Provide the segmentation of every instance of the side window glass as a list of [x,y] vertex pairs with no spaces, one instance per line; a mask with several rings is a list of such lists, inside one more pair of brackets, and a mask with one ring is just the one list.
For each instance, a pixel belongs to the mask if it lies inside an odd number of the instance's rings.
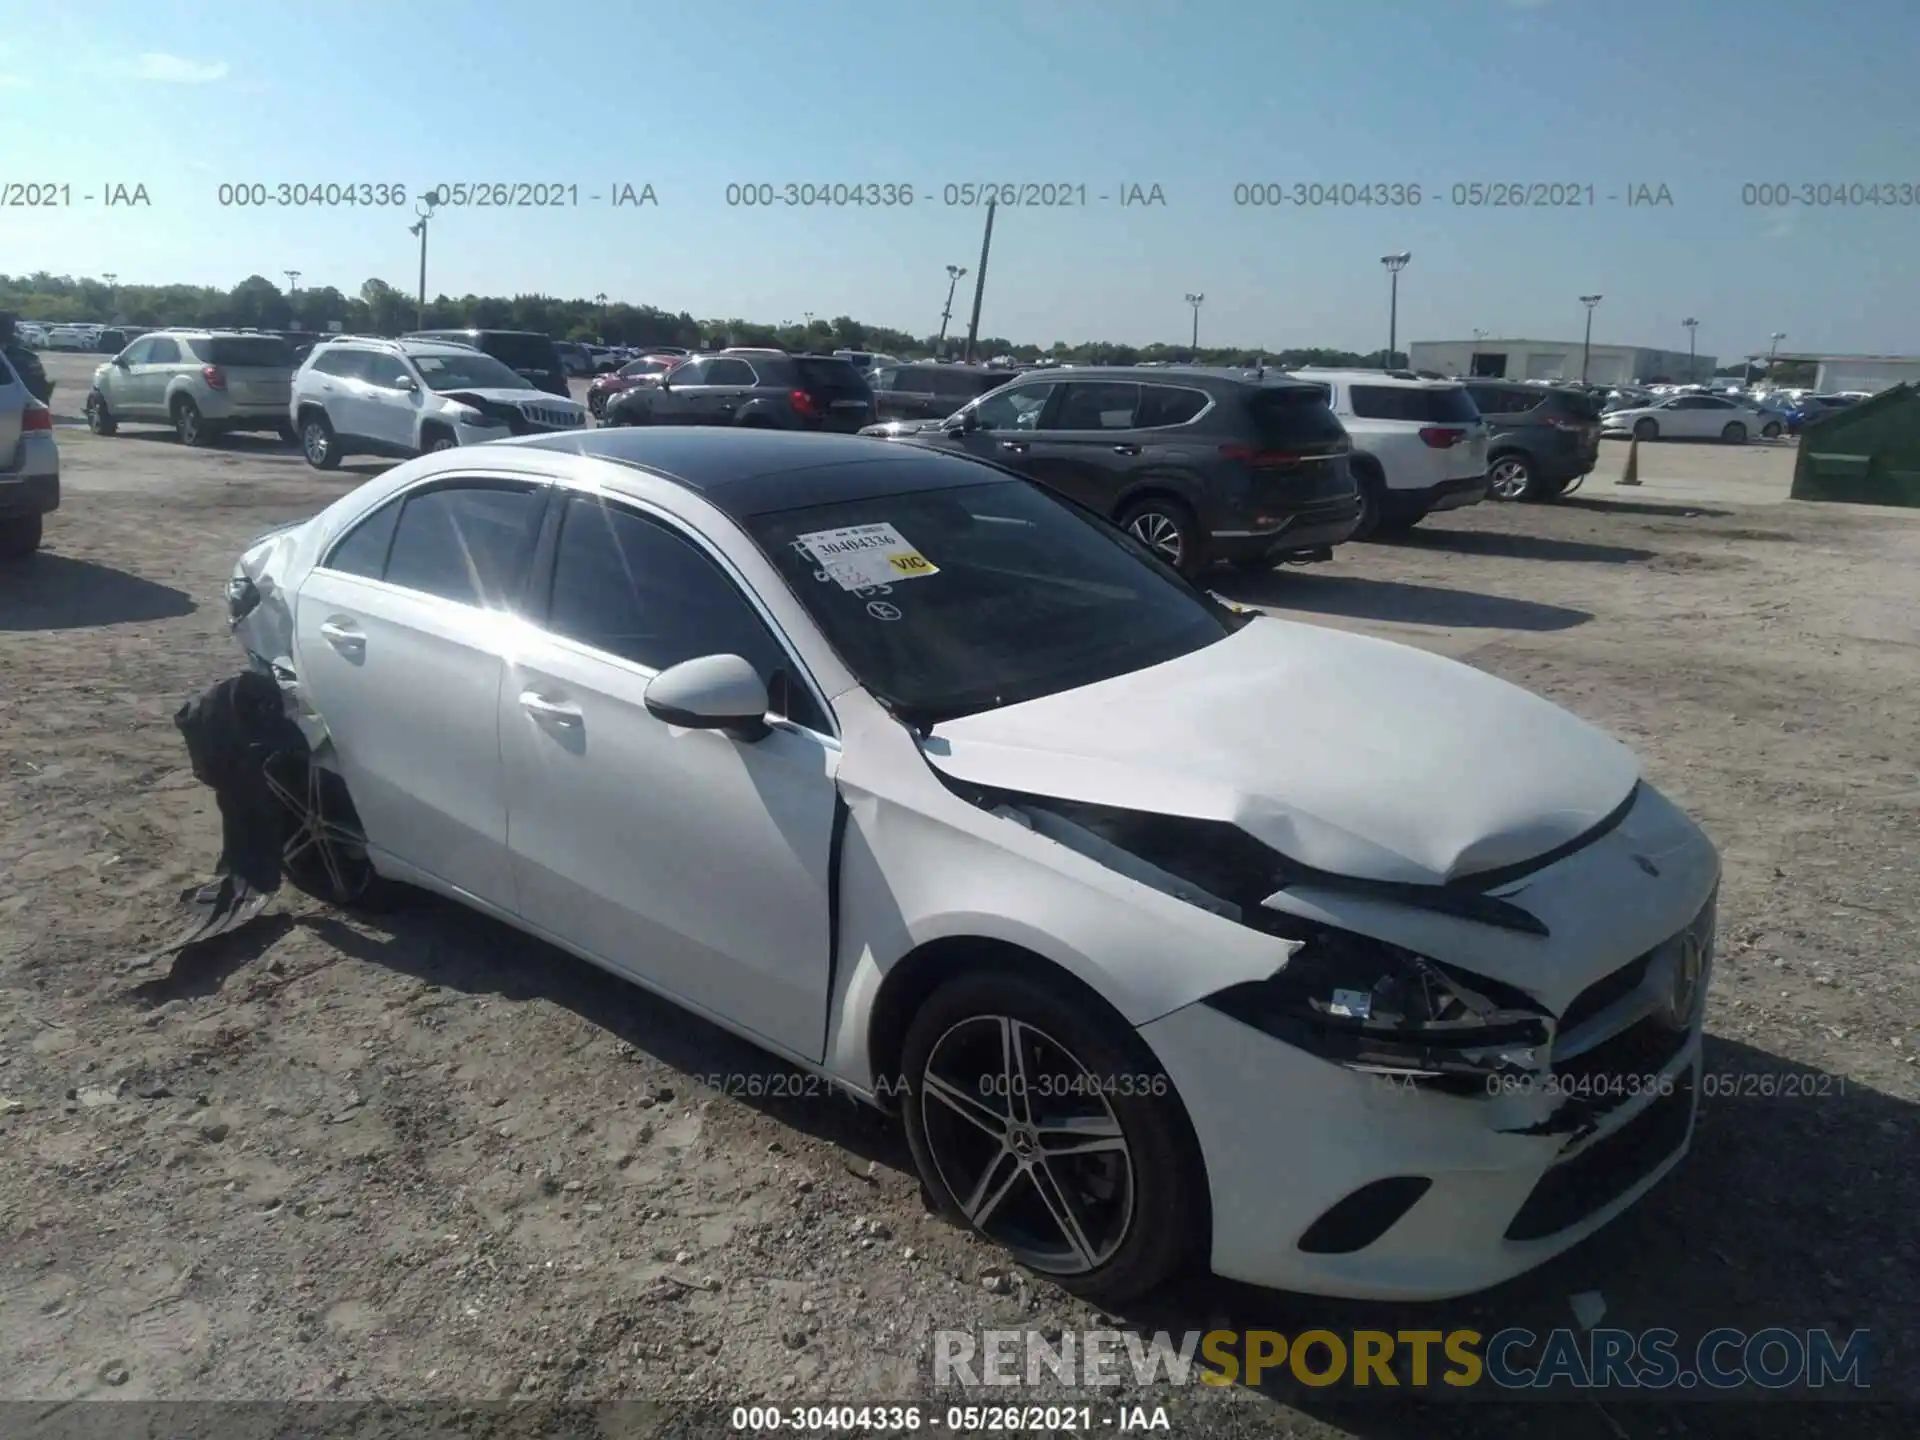
[[1182,387],[1148,385],[1143,387],[1137,422],[1138,428],[1156,428],[1182,425],[1194,419],[1207,407],[1210,397],[1203,392]]
[[676,388],[702,385],[708,383],[706,376],[713,362],[705,360],[690,360],[670,370],[669,377],[671,385]]
[[989,431],[1018,430],[1035,430],[1056,386],[1050,383],[1012,388],[987,396],[974,407],[978,428]]
[[386,352],[368,351],[361,354],[362,377],[372,384],[384,389],[395,390],[402,388],[407,375],[406,367],[398,356]]
[[724,358],[710,361],[704,384],[716,386],[751,387],[757,383],[756,373],[748,362],[735,358]]
[[825,733],[830,728],[805,687],[791,674],[791,659],[730,578],[697,547],[661,523],[631,511],[582,497],[570,501],[559,536],[547,626],[556,633],[655,671],[711,654],[736,654],[748,660],[765,679],[776,710],[800,724]]
[[1048,429],[1064,431],[1090,431],[1135,428],[1142,386],[1122,383],[1069,383],[1065,398]]
[[153,342],[147,339],[142,339],[137,341],[125,351],[121,358],[128,366],[148,363],[147,358],[151,353]]
[[181,357],[177,343],[170,338],[162,337],[152,341],[150,350],[143,363],[157,364],[166,363],[177,363]]
[[384,577],[390,583],[464,604],[497,609],[507,608],[516,595],[530,555],[541,495],[537,488],[458,485],[417,492],[408,497],[399,517]]
[[377,580],[383,577],[389,549],[405,497],[395,497],[363,519],[334,545],[323,564],[326,569]]

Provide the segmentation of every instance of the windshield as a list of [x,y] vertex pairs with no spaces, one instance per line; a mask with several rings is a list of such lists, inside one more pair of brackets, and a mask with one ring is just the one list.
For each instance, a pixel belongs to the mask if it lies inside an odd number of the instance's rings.
[[860,683],[903,718],[921,726],[1066,690],[1168,661],[1213,643],[1238,628],[1239,617],[1190,587],[1119,532],[1022,481],[995,481],[953,488],[919,491],[755,516],[748,527]]
[[427,386],[436,391],[497,388],[523,390],[527,388],[526,379],[490,356],[476,352],[469,354],[439,355],[417,355],[410,357]]

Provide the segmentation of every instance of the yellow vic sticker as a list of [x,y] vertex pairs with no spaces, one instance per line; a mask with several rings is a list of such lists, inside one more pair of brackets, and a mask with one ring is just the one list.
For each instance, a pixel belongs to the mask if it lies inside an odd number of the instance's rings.
[[915,550],[888,556],[890,566],[903,577],[919,577],[938,573],[937,568],[922,555]]

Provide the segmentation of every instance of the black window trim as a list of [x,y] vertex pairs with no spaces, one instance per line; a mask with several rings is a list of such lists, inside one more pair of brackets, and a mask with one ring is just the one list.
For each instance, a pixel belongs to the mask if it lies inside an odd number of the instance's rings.
[[[531,535],[519,558],[519,583],[506,598],[508,612],[526,617],[539,548],[553,504],[555,484],[545,476],[509,475],[496,472],[462,472],[433,476],[391,494],[355,517],[329,544],[314,568],[360,582],[374,584],[393,593],[466,610],[482,609],[463,601],[397,584],[385,579],[407,506],[422,495],[452,488],[523,491],[535,492],[537,506]],[[335,569],[328,563],[347,540],[390,503],[400,506],[382,560],[380,577],[372,577]]]
[[838,719],[823,689],[782,626],[728,556],[681,517],[654,504],[632,497],[555,484],[550,489],[550,497],[527,573],[524,600],[518,612],[523,620],[539,629],[545,640],[597,661],[607,663],[651,680],[661,671],[552,630],[548,625],[557,570],[558,548],[565,515],[576,501],[597,503],[656,524],[706,557],[744,600],[785,655],[831,730],[826,733],[780,714],[769,721],[797,734],[818,740],[837,751],[842,743]]

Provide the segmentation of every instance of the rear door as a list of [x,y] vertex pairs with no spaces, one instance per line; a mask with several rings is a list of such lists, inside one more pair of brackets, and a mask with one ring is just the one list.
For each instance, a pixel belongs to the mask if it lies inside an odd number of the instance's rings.
[[302,585],[296,601],[296,652],[301,686],[324,722],[370,844],[435,878],[503,909],[514,905],[499,734],[500,691],[547,491],[543,483],[474,476],[435,480],[391,500],[336,543]]
[[751,363],[739,357],[716,357],[709,362],[701,385],[692,397],[694,424],[731,424],[740,409],[754,398],[753,392],[761,383],[761,377]]
[[292,347],[282,337],[258,335],[218,335],[194,339],[190,344],[203,362],[222,370],[229,398],[237,406],[256,411],[269,410],[283,414],[288,406],[295,363]]
[[417,386],[409,390],[408,383],[414,376],[399,355],[384,351],[366,351],[360,353],[359,376],[360,388],[356,397],[361,428],[356,432],[388,448],[406,452],[418,448],[418,417],[426,402],[426,392]]
[[1067,382],[1062,400],[1047,413],[1033,439],[1026,470],[1037,480],[1087,508],[1109,517],[1145,462],[1146,448],[1138,429],[1144,387],[1136,383],[1111,381]]

